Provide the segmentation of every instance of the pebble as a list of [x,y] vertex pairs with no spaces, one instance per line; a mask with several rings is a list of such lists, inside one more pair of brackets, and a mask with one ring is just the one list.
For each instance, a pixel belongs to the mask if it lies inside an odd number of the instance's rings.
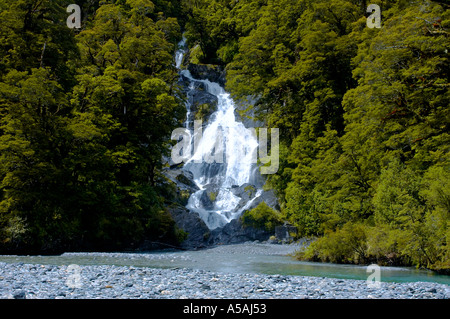
[[[74,273],[67,270],[68,266],[50,266],[0,262],[0,298],[25,299],[93,299],[100,298],[107,299],[168,298],[172,299],[191,298],[226,298],[239,299],[243,298],[256,299],[260,298],[303,299],[354,299],[358,298],[371,299],[377,298],[390,299],[450,299],[450,290],[448,285],[429,282],[391,283],[382,283],[381,288],[370,288],[364,280],[336,279],[332,278],[257,274],[231,274],[184,268],[170,269],[163,269],[106,265],[92,265],[80,266],[79,278],[69,278]],[[79,285],[72,286],[74,279],[79,281]]]

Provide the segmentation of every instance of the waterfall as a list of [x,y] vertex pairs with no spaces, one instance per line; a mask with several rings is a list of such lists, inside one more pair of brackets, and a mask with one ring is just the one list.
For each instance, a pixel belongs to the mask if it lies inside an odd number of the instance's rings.
[[188,97],[192,91],[201,86],[204,90],[217,98],[218,102],[217,109],[210,117],[207,123],[205,123],[194,132],[194,128],[190,127],[189,122],[192,101],[188,98],[186,105],[187,113],[186,128],[191,129],[192,142],[194,151],[191,158],[185,163],[184,168],[192,173],[199,190],[191,195],[186,207],[191,211],[198,213],[210,230],[226,225],[235,218],[239,217],[262,192],[250,184],[254,181],[254,175],[259,173],[256,163],[256,153],[258,146],[255,131],[247,128],[235,118],[235,103],[229,94],[218,83],[203,79],[195,79],[188,70],[181,68],[185,52],[185,39],[183,38],[175,55],[175,63],[181,76],[189,81]]

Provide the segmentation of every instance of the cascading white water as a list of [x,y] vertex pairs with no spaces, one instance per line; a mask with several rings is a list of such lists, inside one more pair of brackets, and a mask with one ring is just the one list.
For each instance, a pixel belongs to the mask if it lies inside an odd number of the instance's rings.
[[[191,171],[194,176],[194,180],[200,190],[191,195],[186,208],[199,214],[209,229],[221,227],[240,215],[263,191],[259,190],[249,199],[245,205],[239,205],[242,199],[234,194],[234,190],[238,187],[250,182],[253,173],[257,172],[255,160],[258,143],[254,131],[249,130],[235,118],[235,104],[230,95],[217,83],[202,79],[195,79],[187,69],[181,70],[179,74],[190,81],[189,89],[194,91],[194,83],[201,84],[207,92],[217,97],[218,102],[217,111],[212,114],[208,122],[202,128],[201,139],[193,134],[192,144],[197,140],[192,157],[186,162],[184,169]],[[185,52],[185,38],[179,44],[180,48],[175,55],[176,66],[180,70]],[[187,104],[187,115],[186,128],[189,128],[189,117],[191,109],[190,100]]]
[[175,65],[177,69],[180,69],[183,59],[185,52],[186,39],[183,36],[183,39],[179,42],[178,46],[179,48],[176,53],[175,56]]

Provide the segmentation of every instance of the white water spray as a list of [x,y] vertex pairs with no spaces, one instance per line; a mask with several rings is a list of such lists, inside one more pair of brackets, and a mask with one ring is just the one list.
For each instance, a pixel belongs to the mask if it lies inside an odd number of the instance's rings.
[[[217,97],[218,101],[217,111],[212,114],[208,122],[202,129],[202,135],[196,146],[193,156],[186,162],[184,169],[191,171],[194,176],[194,180],[200,189],[189,198],[187,208],[198,213],[210,230],[221,227],[228,223],[233,219],[239,217],[263,191],[259,190],[248,201],[245,205],[240,205],[241,198],[232,191],[238,187],[251,182],[253,175],[258,173],[255,159],[258,143],[254,132],[235,119],[235,104],[230,95],[217,83],[206,80],[195,79],[187,69],[180,70],[180,74],[190,81],[190,90],[194,89],[193,83],[202,83],[207,92]],[[185,38],[179,44],[180,48],[175,55],[176,68],[181,68],[185,51]],[[223,160],[211,161],[211,154],[218,154],[223,156]],[[189,100],[187,104],[188,117],[185,128],[189,128],[189,118],[191,107]],[[194,144],[195,137],[192,133],[193,139],[192,144]]]

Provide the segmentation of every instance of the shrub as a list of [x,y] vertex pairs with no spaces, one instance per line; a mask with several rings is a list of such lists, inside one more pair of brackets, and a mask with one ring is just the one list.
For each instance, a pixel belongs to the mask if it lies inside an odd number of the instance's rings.
[[364,263],[367,259],[367,246],[366,242],[367,234],[367,227],[361,224],[346,223],[342,228],[332,232],[327,233],[325,236],[318,239],[314,242],[304,251],[297,254],[297,258],[303,260],[317,261],[339,263]]
[[204,58],[203,52],[202,51],[200,45],[197,45],[193,47],[190,52],[190,62],[194,64],[200,64],[201,62]]
[[411,262],[410,258],[404,254],[404,249],[408,242],[409,233],[406,231],[398,229],[394,229],[386,225],[378,225],[380,226],[373,227],[368,231],[367,244],[367,253],[373,261],[381,265],[409,265]]
[[273,232],[276,226],[281,225],[282,221],[277,211],[269,207],[265,202],[261,202],[260,204],[251,210],[247,211],[242,215],[241,219],[243,223],[244,227],[250,226],[255,228],[264,229],[268,231]]

